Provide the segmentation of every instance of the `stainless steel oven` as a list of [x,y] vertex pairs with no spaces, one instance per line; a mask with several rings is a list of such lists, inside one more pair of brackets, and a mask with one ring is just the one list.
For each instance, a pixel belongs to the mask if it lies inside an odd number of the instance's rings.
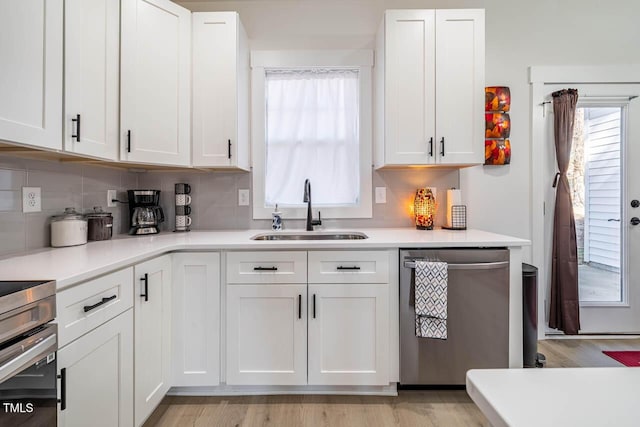
[[4,282],[0,281],[0,426],[24,427],[47,426],[57,426],[57,384],[56,369],[57,325],[51,323],[55,317],[55,281],[24,281]]

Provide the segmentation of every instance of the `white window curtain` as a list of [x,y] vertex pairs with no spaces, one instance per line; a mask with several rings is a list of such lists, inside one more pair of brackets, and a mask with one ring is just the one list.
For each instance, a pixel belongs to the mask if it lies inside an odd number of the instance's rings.
[[303,204],[304,180],[309,179],[312,186],[312,199],[314,206],[344,206],[357,204],[360,190],[359,171],[359,80],[358,70],[342,69],[313,69],[309,70],[268,70],[265,77],[266,91],[266,149],[265,206],[294,206]]

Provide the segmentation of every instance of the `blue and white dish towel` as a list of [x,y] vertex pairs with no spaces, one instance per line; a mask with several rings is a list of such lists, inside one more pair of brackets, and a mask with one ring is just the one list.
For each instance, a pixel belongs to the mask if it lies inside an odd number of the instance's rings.
[[417,337],[433,338],[447,340],[447,302],[448,280],[448,270],[447,263],[443,262],[415,261],[415,325]]

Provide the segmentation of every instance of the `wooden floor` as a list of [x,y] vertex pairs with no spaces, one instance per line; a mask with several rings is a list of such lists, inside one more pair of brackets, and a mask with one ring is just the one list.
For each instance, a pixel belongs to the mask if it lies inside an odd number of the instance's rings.
[[[310,427],[329,426],[333,427],[440,426],[446,427],[465,426],[489,426],[488,422],[464,391],[438,390],[434,391],[400,391],[398,397],[348,396],[255,396],[233,397],[166,397],[147,422],[144,427],[158,426],[167,427],[243,426]],[[547,368],[578,367],[622,366],[617,362],[602,354],[602,350],[640,350],[640,339],[600,340],[576,340],[549,340],[540,342],[539,351],[547,356]]]

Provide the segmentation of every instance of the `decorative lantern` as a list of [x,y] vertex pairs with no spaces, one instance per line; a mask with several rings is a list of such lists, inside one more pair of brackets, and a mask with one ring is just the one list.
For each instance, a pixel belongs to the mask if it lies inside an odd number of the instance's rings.
[[434,218],[436,207],[435,198],[430,188],[421,188],[416,191],[414,202],[414,211],[416,227],[417,229],[426,230],[432,230],[434,226]]

